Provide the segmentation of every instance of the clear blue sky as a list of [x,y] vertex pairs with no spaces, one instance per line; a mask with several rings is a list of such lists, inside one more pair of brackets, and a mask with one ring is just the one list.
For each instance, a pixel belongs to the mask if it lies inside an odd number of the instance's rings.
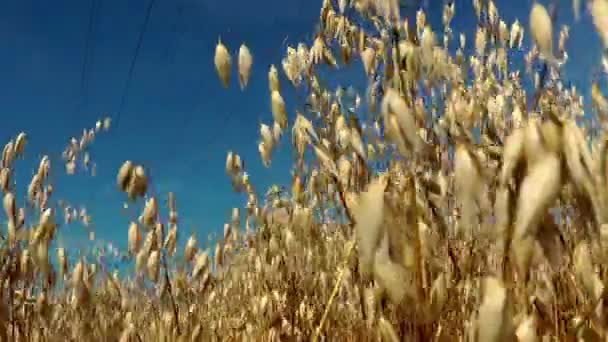
[[[136,216],[122,212],[123,195],[116,190],[115,175],[121,163],[128,158],[151,168],[155,191],[164,196],[167,191],[176,191],[181,222],[180,229],[183,240],[194,229],[202,241],[208,233],[220,232],[233,206],[243,207],[245,197],[233,193],[224,169],[226,152],[231,149],[242,155],[259,192],[274,182],[289,183],[289,136],[285,137],[270,169],[262,168],[257,149],[259,123],[271,121],[267,77],[268,65],[274,62],[279,68],[284,89],[289,89],[280,69],[280,61],[288,44],[294,45],[301,40],[311,43],[321,0],[264,0],[260,1],[178,0],[156,0],[135,68],[133,80],[120,122],[107,134],[100,135],[91,150],[93,160],[97,162],[97,178],[79,174],[68,179],[58,158],[69,138],[80,135],[83,128],[90,127],[107,112],[114,118],[118,111],[132,57],[145,16],[148,0],[94,0],[101,4],[95,16],[85,77],[84,94],[81,82],[91,0],[58,0],[54,1],[9,0],[0,2],[0,140],[3,144],[20,131],[28,132],[30,139],[26,159],[18,164],[19,195],[23,194],[40,155],[48,154],[55,158],[56,198],[88,207],[96,225],[97,237],[125,245],[128,222]],[[599,41],[587,13],[584,9],[582,21],[571,27],[570,60],[564,75],[581,89],[587,88],[589,76],[600,55]],[[249,88],[241,92],[234,69],[230,90],[221,87],[213,66],[213,53],[219,36],[235,58],[241,42],[246,42],[255,59]],[[517,16],[527,29],[531,1],[527,0],[496,1],[500,12],[509,25]],[[470,0],[457,1],[454,29],[468,32],[469,44],[476,24]],[[84,241],[86,236],[79,226],[62,227],[62,239],[67,244]],[[357,59],[351,67],[341,69],[340,78],[331,78],[333,84],[352,78],[359,80],[362,67]],[[428,10],[434,30],[440,30],[442,0],[433,1]],[[571,1],[561,1],[560,20],[572,21]],[[296,100],[292,92],[286,90],[284,95],[292,118]]]

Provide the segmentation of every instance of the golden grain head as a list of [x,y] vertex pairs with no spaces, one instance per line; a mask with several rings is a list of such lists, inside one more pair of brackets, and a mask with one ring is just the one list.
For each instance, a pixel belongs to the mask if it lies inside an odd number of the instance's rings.
[[553,60],[553,24],[549,15],[546,9],[542,4],[535,2],[532,6],[530,14],[530,29],[531,35],[541,54],[546,60]]
[[244,89],[248,84],[251,72],[253,62],[253,58],[249,49],[245,44],[242,44],[239,49],[238,61],[239,77],[239,82],[241,89]]
[[221,82],[224,87],[227,88],[229,87],[231,75],[232,59],[228,50],[224,44],[220,40],[216,46],[215,51],[214,63],[215,65],[216,71]]

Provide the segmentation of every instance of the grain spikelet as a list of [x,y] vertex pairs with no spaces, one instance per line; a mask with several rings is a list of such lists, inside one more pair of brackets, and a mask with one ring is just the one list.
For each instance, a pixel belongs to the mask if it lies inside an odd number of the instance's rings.
[[561,240],[561,234],[559,228],[551,214],[547,212],[544,217],[544,221],[540,224],[540,228],[537,235],[538,242],[542,248],[544,256],[548,261],[550,265],[556,269],[560,266],[563,247]]
[[158,204],[155,198],[156,197],[150,197],[146,202],[142,215],[142,219],[141,221],[144,225],[149,226],[153,226],[156,221],[158,215],[159,207],[158,209]]
[[215,50],[214,64],[219,77],[224,87],[228,88],[229,86],[231,74],[232,60],[227,48],[223,43],[219,40]]
[[608,1],[604,0],[593,0],[590,7],[594,25],[600,36],[605,47],[608,47]]
[[569,121],[564,127],[563,136],[564,142],[563,147],[563,151],[570,178],[579,191],[585,191],[590,195],[592,190],[593,192],[592,185],[593,180],[591,175],[590,164],[591,157],[584,142],[584,138],[580,129],[574,121]]
[[589,244],[583,240],[576,247],[572,256],[574,272],[577,280],[582,286],[585,291],[586,295],[594,300],[598,300],[603,292],[604,286],[599,276],[594,272]]
[[221,246],[219,242],[217,244],[216,242],[214,257],[215,265],[216,269],[217,269],[224,264],[224,249],[222,245]]
[[230,150],[227,154],[226,161],[226,170],[227,174],[232,175],[235,173],[235,156],[233,152],[231,151]]
[[378,321],[378,328],[379,326],[380,335],[382,336],[382,340],[388,342],[396,342],[400,341],[400,340],[391,323],[387,321],[384,317],[380,317]]
[[418,151],[421,145],[420,137],[417,132],[417,125],[410,109],[396,90],[392,89],[388,89],[382,101],[382,114],[386,123],[388,123],[387,132],[388,137],[398,144],[401,153],[406,153],[406,149],[411,148],[414,152]]
[[126,191],[126,187],[129,182],[134,165],[131,161],[125,161],[121,167],[120,168],[117,177],[117,183],[119,187],[122,191]]
[[535,2],[532,6],[530,14],[530,29],[532,37],[539,49],[542,57],[549,62],[554,62],[553,47],[553,28],[551,18],[546,9],[542,4]]
[[355,230],[357,238],[359,253],[359,261],[362,274],[369,274],[372,269],[374,254],[378,243],[382,235],[383,225],[384,201],[384,191],[386,187],[386,182],[384,178],[380,177],[373,181],[366,192],[362,193],[358,203],[353,212],[356,222]]
[[7,193],[10,189],[10,169],[8,168],[4,168],[0,169],[0,188],[3,192]]
[[139,231],[139,227],[136,222],[132,222],[129,226],[128,246],[129,252],[132,255],[136,255],[139,250],[139,249],[141,242],[141,234]]
[[601,92],[597,82],[594,82],[592,85],[591,92],[592,104],[602,113],[606,114],[606,111],[608,111],[608,102]]
[[279,91],[273,90],[271,94],[271,108],[274,121],[278,123],[283,130],[287,127],[287,122],[288,118],[284,100]]
[[447,300],[447,279],[445,274],[441,272],[433,282],[431,287],[430,298],[430,314],[434,319],[440,315]]
[[278,74],[278,72],[274,64],[270,66],[268,74],[269,84],[269,88],[271,93],[275,91],[280,92],[280,84]]
[[210,251],[206,250],[205,251],[198,253],[195,260],[195,264],[192,273],[193,278],[198,278],[202,273],[206,271],[209,265],[209,252]]
[[522,321],[517,328],[516,333],[517,338],[521,342],[538,342],[536,316],[526,316]]
[[3,205],[5,213],[9,220],[16,220],[16,210],[15,197],[13,193],[9,192],[4,195],[3,201]]
[[356,153],[358,154],[361,159],[366,160],[367,160],[367,152],[364,146],[364,144],[361,136],[356,128],[352,128],[351,131],[350,138],[351,144]]
[[524,143],[524,151],[526,160],[528,167],[531,167],[546,154],[547,151],[540,126],[540,120],[536,119],[530,119],[527,123],[524,129],[525,134]]
[[39,271],[46,275],[48,275],[50,271],[49,256],[48,257],[49,247],[49,243],[45,241],[41,241],[35,245],[35,256],[34,260]]
[[258,150],[262,159],[263,164],[265,167],[269,167],[271,163],[272,156],[272,152],[271,148],[262,141],[258,144]]
[[261,124],[260,127],[260,133],[262,140],[263,143],[271,149],[274,144],[274,140],[272,132],[269,126],[265,124]]
[[61,247],[57,249],[57,261],[60,267],[60,274],[62,277],[66,277],[68,272],[68,267],[67,256],[64,248]]
[[522,238],[528,236],[536,236],[539,221],[543,218],[544,213],[547,208],[556,198],[561,188],[561,166],[559,158],[553,154],[547,154],[531,168],[521,184],[517,206],[515,227],[514,234],[514,238]]
[[483,281],[483,298],[479,309],[477,321],[477,341],[498,342],[503,342],[512,341],[514,332],[511,320],[510,306],[508,293],[501,281],[493,277],[486,277]]
[[150,279],[154,282],[157,282],[158,280],[159,273],[160,269],[160,252],[157,250],[153,250],[150,254],[147,261],[147,274]]
[[365,72],[368,77],[371,77],[374,72],[375,68],[374,64],[375,56],[375,52],[372,48],[368,47],[361,53],[361,56]]
[[510,208],[512,199],[512,195],[507,187],[502,186],[496,190],[496,197],[494,207],[494,213],[496,221],[495,237],[499,243],[504,243],[507,236],[507,228],[511,225],[513,218],[511,217]]
[[544,216],[547,209],[553,202],[559,194],[561,187],[561,168],[560,160],[555,154],[547,154],[531,168],[520,186],[515,218],[515,225],[513,233],[513,253],[520,272],[524,278],[527,276],[532,256],[535,249],[536,238],[539,225]]
[[480,181],[481,175],[468,149],[463,145],[457,145],[455,152],[455,164],[454,179],[457,197],[460,205],[462,218],[461,223],[460,230],[465,230],[460,233],[465,233],[468,239],[471,235],[476,215],[476,199],[478,195],[480,187]]
[[163,245],[167,252],[168,256],[173,256],[176,250],[177,246],[177,241],[178,237],[177,230],[177,224],[173,223],[170,223],[168,232],[164,242]]
[[407,270],[400,264],[394,262],[390,259],[389,252],[389,235],[385,232],[381,242],[375,253],[373,268],[374,278],[381,288],[386,291],[391,301],[395,304],[400,304],[407,294],[412,295],[412,291],[414,283]]
[[136,256],[135,263],[135,269],[137,274],[141,274],[143,271],[145,266],[148,259],[148,255],[149,255],[147,250],[142,248],[143,249],[140,249]]
[[338,176],[338,171],[335,163],[333,159],[330,155],[326,150],[326,149],[320,146],[314,145],[316,146],[313,146],[315,153],[321,164],[328,171],[332,174],[336,176]]
[[23,156],[24,149],[27,142],[27,136],[24,132],[20,132],[22,133],[19,133],[16,139],[14,147],[15,154],[18,156]]
[[129,183],[127,187],[127,191],[129,198],[134,199],[139,196],[139,197],[143,197],[147,191],[148,184],[148,180],[144,168],[140,165],[138,165],[133,168],[133,171]]
[[249,79],[253,60],[252,56],[248,47],[243,43],[239,49],[239,62],[238,66],[239,72],[239,81],[241,89],[243,89],[247,86]]

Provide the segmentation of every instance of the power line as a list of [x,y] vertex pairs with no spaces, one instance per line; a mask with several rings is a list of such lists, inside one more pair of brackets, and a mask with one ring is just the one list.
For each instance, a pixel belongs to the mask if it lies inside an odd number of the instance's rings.
[[[165,52],[165,55],[167,59],[168,65],[170,66],[174,65],[176,52],[178,45],[178,25],[182,20],[183,13],[184,9],[184,4],[180,2],[178,6],[177,20],[174,21],[172,28],[172,36],[175,42],[174,44],[169,43]],[[173,52],[173,54],[170,53]]]
[[92,0],[89,15],[88,25],[88,29],[87,34],[85,40],[85,46],[82,66],[81,70],[80,87],[80,92],[81,100],[78,105],[77,114],[81,114],[80,113],[86,102],[86,98],[88,94],[88,85],[87,87],[88,79],[87,74],[88,68],[89,63],[90,65],[89,57],[91,54],[92,45],[91,42],[93,34],[93,30],[95,19],[98,15],[98,12],[101,4],[99,0]]
[[[187,146],[189,136],[185,133],[186,129],[190,126],[195,114],[198,114],[205,104],[197,101],[197,103],[194,109],[185,115],[182,132],[184,132],[173,145],[174,146],[167,151],[167,156],[164,158],[170,158],[173,154],[173,158],[177,157],[176,151],[181,151],[186,144]],[[184,9],[184,3],[179,3],[178,8],[177,19],[172,28],[176,41],[175,45],[177,45],[177,37],[178,39],[177,31],[178,25],[182,20]],[[175,63],[176,48],[171,50],[169,46],[166,52],[169,68]],[[224,125],[232,121],[233,117],[232,112],[228,115],[224,116],[224,120],[220,123]],[[205,88],[206,78],[202,75],[200,86],[201,92]],[[206,145],[215,139],[209,138],[211,139],[205,139],[204,145]],[[169,61],[171,51],[173,52],[172,59]],[[196,93],[198,95],[197,90]]]
[[115,130],[116,130],[120,121],[128,95],[133,76],[134,70],[141,47],[145,33],[147,28],[151,13],[155,0],[150,0],[147,8],[145,20],[142,26],[136,47],[135,52],[132,59],[124,90],[115,122]]

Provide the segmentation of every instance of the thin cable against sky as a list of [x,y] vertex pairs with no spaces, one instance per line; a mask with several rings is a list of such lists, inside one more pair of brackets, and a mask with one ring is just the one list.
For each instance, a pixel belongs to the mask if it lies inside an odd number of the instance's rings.
[[101,3],[101,0],[91,0],[91,6],[89,14],[88,28],[85,40],[85,47],[83,55],[83,61],[81,70],[80,87],[80,100],[77,107],[76,115],[80,115],[82,110],[85,106],[87,100],[88,92],[88,73],[90,61],[91,52],[92,48],[93,32],[94,24],[96,21]]
[[139,54],[145,33],[147,29],[148,24],[151,14],[152,10],[155,0],[150,0],[148,5],[144,22],[141,29],[134,54],[131,62],[127,79],[124,90],[116,117],[114,126],[116,131],[118,128],[118,126],[125,107],[131,84],[134,72],[134,70]]
[[183,14],[184,10],[184,4],[180,2],[177,6],[177,20],[174,21],[171,32],[173,39],[174,44],[169,43],[165,52],[165,55],[167,59],[168,68],[171,68],[175,62],[175,61],[179,39],[178,31],[179,25],[182,21]]
[[[176,158],[177,156],[176,151],[181,151],[189,142],[190,135],[184,133],[180,135],[179,139],[174,143],[172,148],[168,149],[166,158]],[[202,103],[200,102],[196,105],[195,109],[185,114],[185,119],[184,117],[182,132],[186,132],[196,114],[205,106],[204,100]],[[177,20],[174,22],[173,31],[176,43],[175,42],[176,47],[179,36],[177,31],[178,23],[182,22],[182,18],[184,9],[183,4],[179,4],[178,9]],[[220,123],[220,125],[224,126],[231,122],[234,117],[234,113],[232,112],[222,117],[224,118]],[[210,136],[203,142],[202,146],[206,146],[217,138],[217,136]],[[205,83],[207,79],[201,75],[200,93],[202,94],[204,89]],[[170,68],[175,62],[176,48],[172,49],[173,55],[173,59],[168,61]],[[169,58],[169,47],[167,53],[167,58]]]

